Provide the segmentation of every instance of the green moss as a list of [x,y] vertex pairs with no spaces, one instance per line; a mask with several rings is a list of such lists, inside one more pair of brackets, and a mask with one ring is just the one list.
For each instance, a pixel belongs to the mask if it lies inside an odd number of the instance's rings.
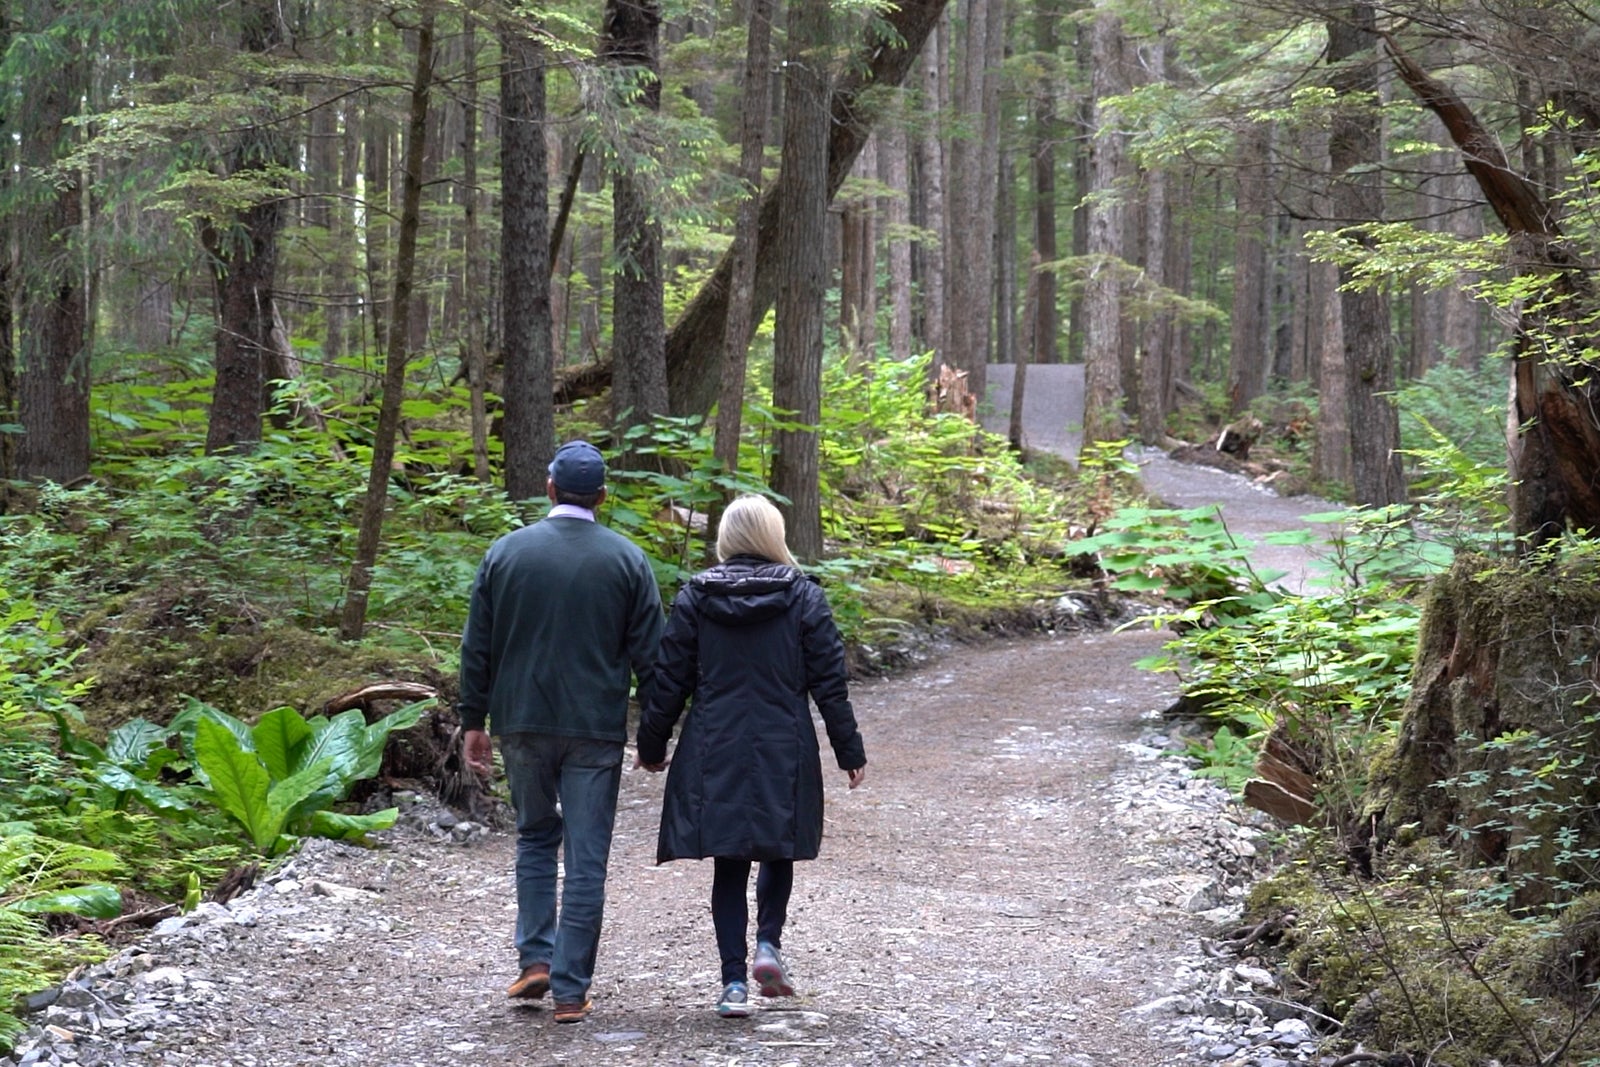
[[[1341,1022],[1340,1038],[1375,1049],[1433,1055],[1431,1062],[1466,1065],[1535,1062],[1532,1045],[1547,1054],[1565,1039],[1576,1009],[1587,1003],[1600,970],[1600,893],[1578,899],[1557,918],[1517,919],[1501,909],[1473,904],[1488,880],[1482,872],[1461,868],[1449,851],[1429,839],[1386,855],[1381,879],[1359,879],[1341,862],[1313,862],[1315,850],[1253,887],[1245,902],[1248,923],[1293,913],[1295,921],[1274,947],[1289,969],[1311,989],[1307,999],[1316,1010]],[[1568,1062],[1576,1063],[1600,1053],[1600,1031],[1592,1022],[1575,1039]]]
[[271,708],[287,704],[308,713],[318,711],[329,699],[381,679],[402,679],[449,687],[451,680],[436,656],[340,642],[331,637],[276,620],[258,618],[242,602],[226,602],[199,588],[165,587],[128,596],[81,620],[76,631],[86,646],[77,666],[96,682],[83,707],[92,728],[103,731],[137,716],[164,723],[182,708],[187,694],[250,721]]

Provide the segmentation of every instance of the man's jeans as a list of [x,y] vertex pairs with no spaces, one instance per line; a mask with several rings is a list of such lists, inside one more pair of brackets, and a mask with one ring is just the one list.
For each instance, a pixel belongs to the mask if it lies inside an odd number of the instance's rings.
[[[592,981],[602,923],[606,875],[621,775],[623,743],[519,732],[499,738],[517,818],[518,835],[516,871],[518,910],[516,941],[520,967],[549,962],[552,998],[558,1003],[582,1002]],[[565,869],[558,923],[557,914],[557,851],[565,837]]]

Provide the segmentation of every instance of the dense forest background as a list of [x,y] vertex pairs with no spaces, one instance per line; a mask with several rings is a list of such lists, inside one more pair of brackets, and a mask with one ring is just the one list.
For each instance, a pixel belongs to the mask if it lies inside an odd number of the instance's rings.
[[[1459,1062],[1600,1056],[1592,963],[1600,844],[1594,531],[1600,529],[1595,263],[1600,255],[1600,8],[1590,3],[976,0],[509,3],[492,0],[11,0],[0,7],[0,221],[0,782],[0,997],[29,991],[94,947],[48,939],[190,906],[310,834],[358,839],[394,816],[369,803],[390,734],[409,738],[385,776],[422,776],[465,798],[446,704],[467,583],[487,541],[541,513],[545,466],[558,440],[587,435],[607,448],[614,490],[603,519],[646,547],[666,591],[703,563],[718,509],[732,492],[770,491],[786,509],[794,550],[823,576],[851,647],[866,658],[919,625],[1009,625],[1063,587],[1143,596],[1178,636],[1164,660],[1208,726],[1195,760],[1297,830],[1305,859],[1251,905],[1320,1010],[1392,1049],[1479,1039]],[[1256,571],[1219,517],[1144,506],[1123,449],[1132,443],[1267,455],[1280,479],[1344,500],[1324,590],[1290,594]],[[1083,364],[1083,451],[1070,466],[980,429],[991,366],[1012,363],[1016,412],[1031,364]],[[1489,1020],[1452,1034],[1468,1008]]]

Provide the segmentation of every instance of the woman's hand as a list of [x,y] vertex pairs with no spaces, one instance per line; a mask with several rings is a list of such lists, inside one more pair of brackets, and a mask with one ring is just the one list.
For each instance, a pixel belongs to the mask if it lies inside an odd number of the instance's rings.
[[652,773],[658,773],[664,771],[668,766],[671,760],[666,760],[656,763],[645,763],[640,756],[636,754],[634,768],[641,768]]
[[854,790],[864,782],[866,775],[866,765],[861,766],[861,767],[848,771],[849,789]]

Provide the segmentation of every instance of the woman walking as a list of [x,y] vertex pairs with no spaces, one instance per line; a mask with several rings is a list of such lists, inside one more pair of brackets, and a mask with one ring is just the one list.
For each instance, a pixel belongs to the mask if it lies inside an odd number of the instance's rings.
[[[712,910],[724,986],[716,1011],[724,1017],[744,1017],[750,1012],[748,982],[753,978],[763,996],[790,996],[795,992],[781,953],[782,935],[793,879],[793,863],[817,857],[823,830],[823,776],[807,695],[818,705],[836,760],[854,790],[865,778],[866,757],[848,694],[843,645],[820,585],[799,571],[786,545],[783,517],[765,497],[743,496],[727,507],[716,539],[720,563],[689,580],[678,595],[662,642],[655,680],[638,732],[638,765],[655,772],[667,768],[667,743],[687,701],[694,698],[667,777],[657,861],[714,857]],[[757,948],[747,973],[747,888],[751,865],[757,862]]]

